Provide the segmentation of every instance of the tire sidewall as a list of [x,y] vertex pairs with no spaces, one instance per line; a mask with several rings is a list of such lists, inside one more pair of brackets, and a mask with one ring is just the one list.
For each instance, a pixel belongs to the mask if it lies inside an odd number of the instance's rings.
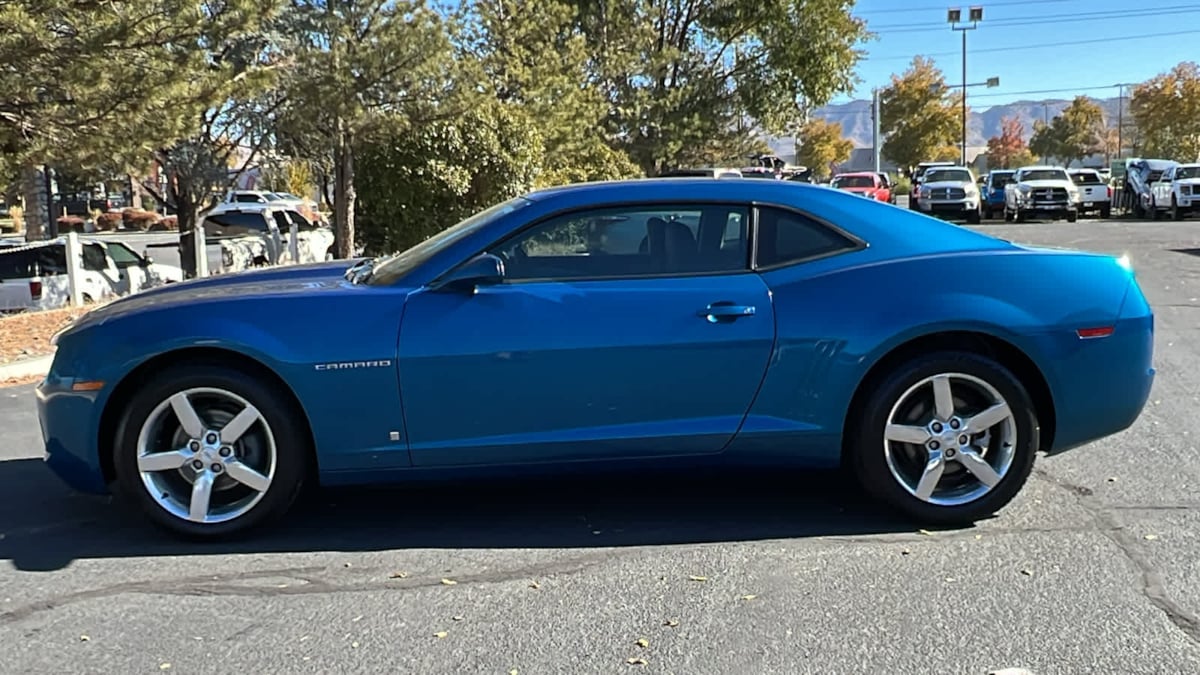
[[[168,369],[145,384],[131,397],[114,439],[113,462],[119,494],[135,505],[155,524],[188,538],[226,537],[252,529],[282,514],[290,507],[302,487],[306,467],[308,442],[303,423],[296,423],[297,412],[279,392],[258,378],[229,367],[217,365],[190,365]],[[178,518],[162,508],[146,489],[137,467],[137,442],[142,426],[156,407],[175,393],[201,387],[223,389],[241,397],[257,408],[274,436],[276,456],[275,474],[266,493],[249,512],[231,521],[211,524],[200,524]]]
[[[901,366],[882,379],[863,407],[858,417],[859,427],[848,448],[852,455],[852,464],[864,488],[874,496],[901,509],[905,514],[919,521],[938,524],[965,524],[992,515],[1011,500],[1023,486],[1032,468],[1038,445],[1038,428],[1033,403],[1027,391],[1012,373],[992,359],[971,353],[943,352],[923,357]],[[1011,467],[999,484],[984,496],[966,504],[950,507],[923,502],[908,492],[891,474],[884,452],[884,432],[891,409],[907,390],[921,380],[942,373],[961,373],[977,377],[995,388],[1005,399],[1013,413],[1018,440]]]

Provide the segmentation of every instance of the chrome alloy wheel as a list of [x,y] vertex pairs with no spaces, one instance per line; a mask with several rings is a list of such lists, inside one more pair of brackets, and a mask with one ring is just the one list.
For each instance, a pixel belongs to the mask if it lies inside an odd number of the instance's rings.
[[264,497],[275,475],[277,454],[274,435],[260,411],[243,398],[226,390],[214,388],[193,388],[174,394],[157,406],[142,425],[137,442],[137,467],[144,487],[162,508],[178,518],[197,523],[210,524],[230,521],[247,513]]
[[977,500],[990,492],[1007,474],[1012,466],[1018,442],[1016,419],[1006,400],[992,385],[977,377],[961,373],[944,373],[922,379],[904,392],[890,411],[884,434],[884,452],[891,474],[905,490],[922,501],[939,506],[957,506]]

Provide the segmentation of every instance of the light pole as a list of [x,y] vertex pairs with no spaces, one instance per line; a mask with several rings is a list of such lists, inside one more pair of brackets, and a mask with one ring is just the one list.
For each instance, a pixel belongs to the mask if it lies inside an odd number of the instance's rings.
[[947,22],[951,24],[952,30],[961,32],[962,36],[962,137],[961,160],[962,166],[967,166],[967,103],[966,98],[967,78],[967,31],[976,29],[979,22],[983,20],[983,6],[973,6],[968,8],[968,18],[965,23],[962,19],[962,8],[949,8],[947,15]]
[[1118,89],[1118,137],[1117,160],[1123,159],[1123,108],[1124,90],[1130,84],[1126,83],[1119,83],[1115,85]]

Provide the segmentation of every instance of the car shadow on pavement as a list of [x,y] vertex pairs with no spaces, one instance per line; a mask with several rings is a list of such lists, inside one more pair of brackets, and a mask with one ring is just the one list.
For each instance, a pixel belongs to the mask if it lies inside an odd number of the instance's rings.
[[329,551],[373,551],[422,548],[576,548],[680,544],[914,531],[914,526],[865,499],[853,483],[836,472],[749,471],[613,474],[591,477],[509,479],[497,481],[423,483],[382,488],[321,489],[301,501],[283,521],[237,540],[201,543],[181,541],[149,525],[141,515],[118,499],[72,493],[37,459],[0,460],[0,558],[27,572],[63,569],[77,559],[203,554]]

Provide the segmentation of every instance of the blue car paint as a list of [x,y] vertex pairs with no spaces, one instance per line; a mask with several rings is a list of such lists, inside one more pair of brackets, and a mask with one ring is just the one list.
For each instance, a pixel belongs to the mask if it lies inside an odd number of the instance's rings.
[[[586,184],[538,191],[425,246],[416,264],[386,285],[350,284],[342,276],[350,261],[268,269],[193,281],[144,292],[93,311],[60,337],[53,367],[37,392],[49,464],[68,484],[88,492],[106,491],[99,455],[99,419],[116,384],[155,356],[202,345],[246,354],[278,374],[300,400],[317,447],[321,481],[332,485],[385,480],[448,469],[461,471],[552,463],[647,460],[730,463],[781,462],[813,467],[836,464],[850,398],[870,367],[906,340],[946,330],[978,330],[1006,340],[1029,356],[1047,379],[1058,419],[1054,450],[1092,441],[1129,426],[1144,406],[1152,382],[1153,316],[1130,272],[1109,256],[1022,247],[904,209],[826,188],[790,182],[670,179]],[[859,250],[774,269],[708,276],[573,282],[523,282],[481,287],[474,295],[435,290],[430,283],[514,231],[551,215],[575,208],[695,201],[778,205],[797,208],[866,242]],[[731,323],[710,323],[699,316],[705,305],[722,299],[756,307],[756,314]],[[350,361],[388,362],[395,366],[317,371],[321,364]],[[1080,341],[1075,329],[1116,324],[1108,338]],[[108,383],[100,392],[74,392],[71,384],[86,379]]]

